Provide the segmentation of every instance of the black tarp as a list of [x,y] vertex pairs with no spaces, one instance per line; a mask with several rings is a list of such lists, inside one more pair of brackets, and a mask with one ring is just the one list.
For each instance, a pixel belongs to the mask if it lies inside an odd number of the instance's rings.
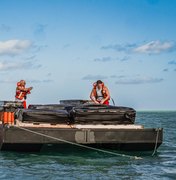
[[69,115],[67,111],[65,110],[59,110],[55,111],[49,110],[28,109],[26,110],[20,110],[19,114],[18,112],[18,117],[21,117],[23,122],[38,122],[42,123],[42,122],[46,123],[63,124],[68,124],[70,122],[69,119]]
[[77,106],[89,103],[92,101],[88,100],[60,100],[60,104],[62,105],[66,105]]
[[136,111],[132,108],[124,107],[111,106],[103,105],[77,104],[79,105],[57,104],[50,104],[48,105],[30,105],[28,110],[22,110],[22,113],[20,117],[18,113],[18,116],[24,121],[37,122],[58,123],[63,123],[88,124],[134,124],[135,120]]
[[126,107],[120,107],[101,105],[83,105],[85,106],[75,107],[74,107],[70,113],[70,115],[75,123],[78,124],[134,124],[135,120],[136,111],[134,109]]
[[63,110],[67,110],[68,111],[72,109],[72,106],[68,105],[60,104],[52,104],[40,105],[34,104],[36,105],[29,105],[28,109],[35,110],[50,110],[54,111]]

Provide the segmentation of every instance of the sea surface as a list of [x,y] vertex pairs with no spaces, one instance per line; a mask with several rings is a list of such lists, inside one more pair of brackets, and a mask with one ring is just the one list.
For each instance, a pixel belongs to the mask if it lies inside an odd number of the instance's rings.
[[141,152],[135,153],[117,152],[128,154],[132,156],[139,156],[143,159],[138,159],[120,156],[115,156],[89,150],[84,150],[84,149],[77,151],[70,149],[63,152],[22,153],[6,152],[0,152],[0,179],[11,179],[15,180],[22,179],[26,180],[39,179],[53,180],[58,179],[128,179],[143,180],[148,179],[152,180],[159,179],[176,179],[176,112],[163,111],[159,112],[138,112],[137,117],[136,124],[143,124],[147,127],[164,127],[164,141],[158,150],[156,155],[151,156],[152,152],[146,154]]

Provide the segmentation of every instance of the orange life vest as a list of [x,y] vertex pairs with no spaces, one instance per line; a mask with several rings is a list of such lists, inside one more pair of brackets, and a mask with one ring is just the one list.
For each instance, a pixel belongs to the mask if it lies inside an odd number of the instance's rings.
[[[103,82],[102,88],[102,92],[103,98],[106,98],[107,97],[106,88]],[[94,87],[93,92],[96,99],[99,98],[97,96],[97,92],[96,87],[97,89],[97,84],[96,81],[93,85],[93,89]]]
[[[21,84],[19,81],[17,84],[16,94],[15,97],[20,100],[26,99],[27,94],[30,94],[30,91],[26,91],[28,92],[22,90],[18,90],[18,87],[22,85]],[[25,87],[24,86],[24,88],[25,88]]]

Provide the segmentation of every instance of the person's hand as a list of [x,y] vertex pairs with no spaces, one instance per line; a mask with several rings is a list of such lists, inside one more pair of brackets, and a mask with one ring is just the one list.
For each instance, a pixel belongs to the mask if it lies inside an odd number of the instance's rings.
[[34,87],[29,87],[28,89],[27,87],[25,91],[30,94],[30,92],[33,88]]
[[104,100],[101,100],[100,104],[104,104]]
[[101,104],[97,101],[95,101],[95,104]]

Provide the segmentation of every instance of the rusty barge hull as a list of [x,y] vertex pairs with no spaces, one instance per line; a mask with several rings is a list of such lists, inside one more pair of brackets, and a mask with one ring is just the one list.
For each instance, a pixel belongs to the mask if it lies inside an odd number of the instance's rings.
[[86,126],[79,126],[60,125],[62,126],[48,125],[44,124],[42,125],[28,124],[23,123],[15,125],[9,126],[0,125],[0,150],[5,151],[26,151],[30,152],[35,151],[41,151],[42,148],[47,145],[56,146],[62,149],[69,146],[76,146],[74,145],[70,145],[59,140],[64,140],[66,141],[84,145],[94,147],[106,149],[111,149],[123,151],[153,151],[156,145],[157,149],[162,143],[163,139],[163,129],[148,128],[144,128],[139,125],[131,125],[103,126],[99,125],[95,126],[90,125]]

